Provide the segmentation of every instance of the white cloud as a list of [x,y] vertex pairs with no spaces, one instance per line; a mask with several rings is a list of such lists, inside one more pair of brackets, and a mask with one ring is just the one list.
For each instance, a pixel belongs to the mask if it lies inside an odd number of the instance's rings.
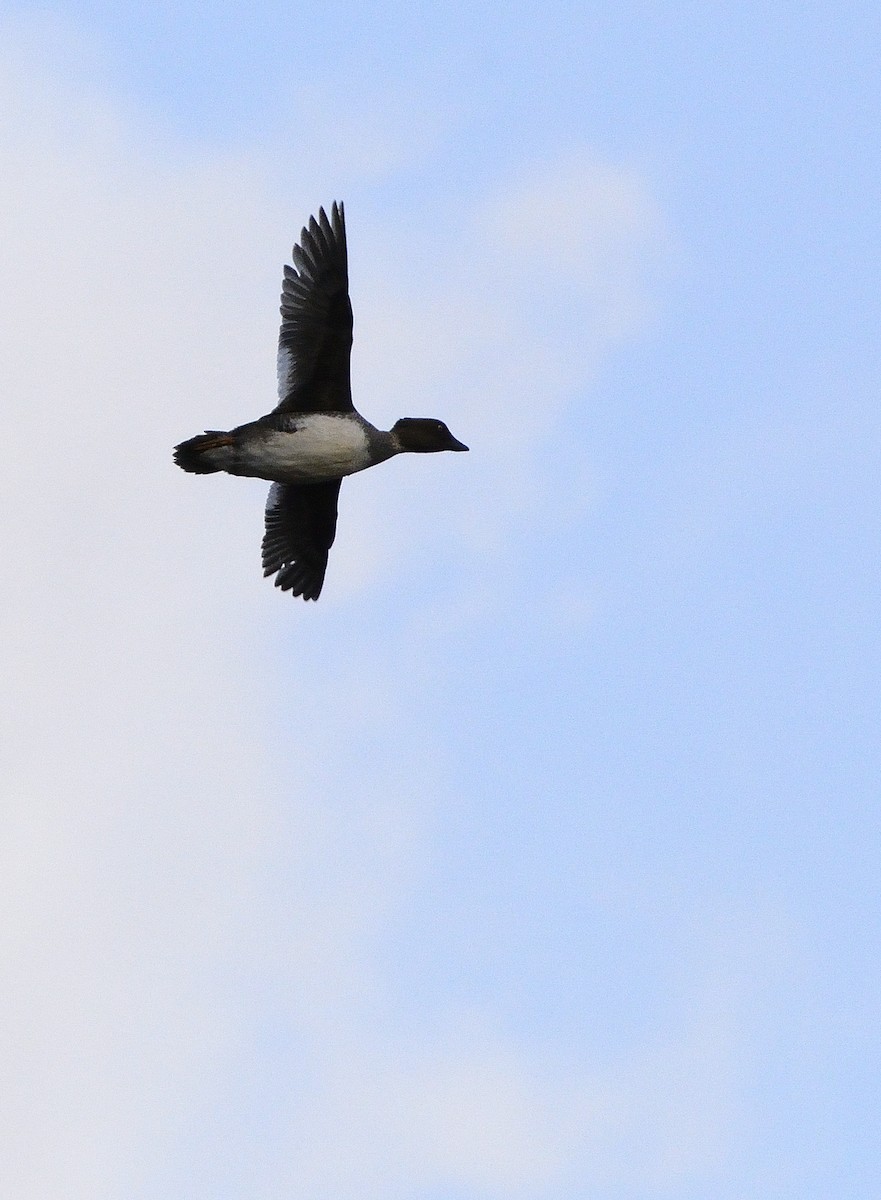
[[[666,219],[641,178],[634,171],[576,154],[534,171],[487,208],[486,220],[500,246],[516,254],[531,277],[546,289],[552,280],[576,280],[586,289],[604,289],[611,281],[621,288],[622,256],[631,271],[638,257],[653,256],[668,248],[669,236]],[[640,281],[632,277],[626,281],[641,290]]]
[[[379,547],[426,536],[420,513],[378,521],[382,497],[408,485],[405,469],[360,487],[334,559],[334,595],[304,617],[258,579],[261,490],[229,481],[185,479],[172,468],[170,446],[204,422],[231,423],[270,405],[274,300],[263,292],[282,206],[253,162],[143,150],[139,131],[99,92],[40,71],[40,58],[25,52],[3,68],[2,184],[4,285],[0,331],[6,411],[0,535],[6,575],[4,809],[0,917],[8,982],[2,993],[4,1178],[17,1200],[145,1195],[166,1170],[214,1172],[231,1157],[256,1177],[247,1195],[406,1196],[431,1187],[457,1187],[477,1196],[541,1195],[602,1177],[630,1179],[625,1150],[646,1128],[655,1135],[653,1179],[685,1171],[728,1111],[725,1064],[701,1018],[632,1067],[587,1077],[578,1065],[545,1063],[529,1044],[493,1030],[492,1012],[405,1037],[383,1026],[387,986],[372,956],[375,938],[415,885],[425,836],[420,817],[440,789],[436,767],[394,743],[395,724],[407,719],[392,691],[378,693],[369,646],[345,679],[274,677],[252,626],[283,621],[292,656],[302,637],[332,637],[334,616],[369,575]],[[447,379],[452,425],[527,462],[540,411],[560,414],[569,382],[585,377],[602,341],[620,335],[620,309],[583,363],[559,371],[555,343],[526,337],[528,288],[500,307],[497,277],[446,279],[393,302],[379,269],[357,285],[367,299],[362,372],[381,378],[380,355],[397,343],[389,404],[412,398],[418,380]],[[551,241],[579,290],[593,287],[606,246],[646,237],[653,218],[635,182],[579,167],[593,226],[580,234],[566,205],[553,218],[571,241]],[[289,1038],[271,1083],[273,1140],[237,1097],[238,1069],[267,1011],[280,1012]],[[492,487],[464,502],[444,475],[427,476],[421,504],[446,502],[452,519],[466,523],[480,504],[493,527],[515,503],[523,479],[498,450]],[[502,209],[497,233],[513,239],[560,182],[541,181]],[[486,239],[489,208],[472,225],[471,250]],[[338,729],[357,728],[362,745],[340,749]],[[669,1118],[671,1077],[681,1116]]]
[[[556,479],[580,481],[590,472],[588,451],[567,433],[567,422],[609,350],[639,333],[657,307],[658,278],[674,256],[674,240],[663,212],[636,174],[580,155],[544,164],[506,183],[470,211],[450,211],[447,228],[435,228],[429,252],[424,230],[407,229],[407,256],[392,244],[400,229],[362,229],[361,269],[353,273],[356,310],[355,382],[364,410],[390,420],[405,413],[439,415],[478,452],[444,470],[446,464],[420,472],[420,492],[433,511],[444,511],[450,529],[475,551],[482,573],[512,545],[511,531],[519,521],[558,523],[558,504],[548,505],[542,473],[549,459],[556,461]],[[405,540],[398,510],[383,491],[381,505],[390,515],[389,538]],[[366,486],[397,491],[401,482],[385,475]]]

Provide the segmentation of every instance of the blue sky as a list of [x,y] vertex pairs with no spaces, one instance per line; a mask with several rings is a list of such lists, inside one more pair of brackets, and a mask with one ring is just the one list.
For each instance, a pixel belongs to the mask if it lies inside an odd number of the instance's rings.
[[[2,1153],[16,1198],[474,1200],[864,1198],[879,1178],[879,485],[879,34],[877,6],[647,6],[388,5],[12,5],[0,23],[0,196],[5,287],[0,345],[9,410],[0,523],[7,577],[4,640],[3,1052]],[[200,429],[234,425],[272,408],[279,272],[306,217],[336,197],[346,201],[355,325],[353,376],[359,410],[384,428],[402,414],[442,416],[471,454],[399,460],[346,482],[325,591],[317,607],[290,603],[259,577],[263,486],[251,481],[186,478],[171,465],[170,446]]]

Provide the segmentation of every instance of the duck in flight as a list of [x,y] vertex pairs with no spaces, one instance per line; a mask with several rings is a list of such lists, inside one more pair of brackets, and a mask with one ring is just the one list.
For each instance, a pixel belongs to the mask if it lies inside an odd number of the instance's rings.
[[347,248],[343,205],[334,201],[329,218],[323,208],[310,220],[293,249],[294,267],[284,266],[278,358],[279,403],[270,414],[226,432],[208,431],[178,444],[173,459],[184,471],[206,474],[220,471],[272,481],[266,507],[262,559],[265,577],[274,574],[276,586],[306,600],[317,600],[322,589],[329,551],[335,537],[338,499],[342,478],[405,452],[467,451],[439,419],[401,418],[388,432],[377,429],[354,410],[349,383],[353,320],[348,290]]

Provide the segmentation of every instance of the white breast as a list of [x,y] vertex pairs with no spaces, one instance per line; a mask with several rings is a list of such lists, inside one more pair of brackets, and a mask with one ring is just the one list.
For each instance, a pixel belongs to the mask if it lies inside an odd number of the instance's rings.
[[297,419],[297,429],[291,432],[268,432],[253,449],[264,477],[287,482],[299,482],[341,477],[364,469],[370,465],[368,439],[365,431],[359,422],[348,417],[329,414],[311,414]]

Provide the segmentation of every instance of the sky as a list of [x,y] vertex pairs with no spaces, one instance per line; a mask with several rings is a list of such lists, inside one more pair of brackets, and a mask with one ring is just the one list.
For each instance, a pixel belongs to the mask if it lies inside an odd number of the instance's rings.
[[[863,1200],[881,1173],[879,898],[881,490],[878,5],[576,3],[571,5],[182,3],[8,3],[0,16],[0,352],[5,437],[0,502],[3,577],[0,871],[0,1197],[21,1200],[734,1200]],[[335,199],[346,201],[357,408],[384,429],[402,415],[442,417],[471,454],[403,457],[345,482],[325,589],[317,606],[279,594],[258,567],[265,488],[259,481],[186,476],[171,464],[171,446],[205,428],[228,428],[272,409],[281,268],[308,215]]]

